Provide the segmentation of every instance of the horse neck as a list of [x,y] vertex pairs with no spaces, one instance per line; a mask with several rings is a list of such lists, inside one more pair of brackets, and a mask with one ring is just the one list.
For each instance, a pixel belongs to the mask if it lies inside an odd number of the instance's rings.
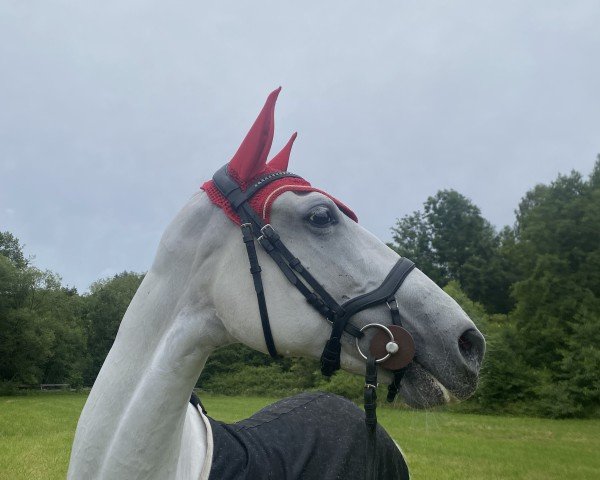
[[122,321],[120,329],[82,412],[72,455],[75,460],[85,457],[89,462],[78,474],[102,472],[101,478],[132,478],[145,472],[152,478],[172,478],[179,458],[190,394],[209,354],[217,346],[228,342],[228,338],[207,297],[202,296],[211,280],[211,241],[202,234],[206,229],[194,208],[188,204],[173,222],[163,237],[154,263],[135,295]]

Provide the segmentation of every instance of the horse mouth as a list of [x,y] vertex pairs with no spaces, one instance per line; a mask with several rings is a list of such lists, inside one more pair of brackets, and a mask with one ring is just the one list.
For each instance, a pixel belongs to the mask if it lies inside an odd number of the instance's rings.
[[446,404],[458,401],[459,397],[455,395],[437,378],[425,367],[417,361],[415,359],[407,369],[402,381],[401,394],[407,404],[412,407],[423,409]]

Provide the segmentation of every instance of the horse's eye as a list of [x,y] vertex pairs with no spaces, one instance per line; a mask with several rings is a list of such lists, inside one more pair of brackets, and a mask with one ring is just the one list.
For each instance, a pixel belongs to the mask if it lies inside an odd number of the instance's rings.
[[310,223],[314,226],[322,228],[332,225],[336,223],[336,221],[329,209],[325,206],[318,206],[311,211],[307,218]]

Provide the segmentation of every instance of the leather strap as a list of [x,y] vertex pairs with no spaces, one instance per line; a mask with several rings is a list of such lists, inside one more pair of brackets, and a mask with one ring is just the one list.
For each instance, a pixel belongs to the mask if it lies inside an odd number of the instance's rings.
[[207,415],[207,412],[201,401],[197,395],[192,391],[189,402],[196,408],[200,410],[205,415]]
[[243,192],[239,184],[228,175],[226,164],[213,175],[213,181],[220,192],[225,196],[242,220],[242,238],[245,243],[258,304],[265,342],[268,352],[273,357],[277,359],[278,355],[271,330],[261,273],[261,269],[256,252],[254,241],[254,237],[259,235],[262,227],[262,222],[248,203],[249,199],[259,190],[270,183],[281,178],[298,176],[287,172],[278,172],[261,177]]
[[343,316],[335,319],[330,338],[327,342],[321,357],[321,371],[326,376],[330,376],[340,368],[341,338],[344,330],[351,316],[367,308],[390,301],[410,272],[415,268],[415,264],[411,260],[401,257],[388,274],[380,286],[372,291],[356,297],[342,304]]
[[[388,386],[388,391],[386,399],[387,402],[390,403],[394,401],[399,391],[402,379],[405,373],[408,366],[406,366],[398,370],[393,371],[393,381]],[[392,323],[398,326],[402,326],[401,317],[399,310],[398,305],[394,297],[387,302],[391,312],[392,319]]]
[[[368,308],[385,302],[393,299],[394,295],[411,271],[415,268],[415,264],[410,260],[406,258],[400,258],[377,289],[353,298],[341,305],[344,312],[343,320],[348,320],[352,316],[359,312]],[[336,328],[334,333],[338,334],[343,325]]]
[[250,271],[252,275],[253,281],[258,303],[261,320],[265,341],[269,354],[273,357],[277,357],[277,352],[271,330],[261,274],[261,268],[259,264],[255,247],[251,224],[245,223],[241,225],[243,240],[245,244],[250,265]]
[[365,480],[378,479],[375,460],[376,458],[376,429],[377,425],[376,406],[377,394],[376,396],[377,380],[377,368],[375,358],[372,354],[367,357],[364,393],[365,422],[367,430],[366,461]]
[[369,353],[366,363],[366,369],[364,393],[365,424],[371,429],[375,429],[377,423],[376,408],[376,403],[377,395],[376,397],[377,379],[377,369],[375,357]]

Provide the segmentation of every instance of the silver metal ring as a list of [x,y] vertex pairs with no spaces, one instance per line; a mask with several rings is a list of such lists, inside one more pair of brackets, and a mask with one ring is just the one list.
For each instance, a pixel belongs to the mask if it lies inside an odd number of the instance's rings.
[[[391,331],[385,326],[380,324],[372,323],[373,324],[368,324],[364,326],[359,330],[362,332],[369,328],[379,328],[383,330],[387,333],[390,338],[390,342],[394,342],[394,337]],[[361,349],[359,345],[359,339],[357,336],[355,340],[356,343],[356,347],[360,355],[367,361],[367,356],[365,356]],[[376,363],[381,363],[387,360],[392,354],[388,352],[385,356],[380,359],[375,359]]]

